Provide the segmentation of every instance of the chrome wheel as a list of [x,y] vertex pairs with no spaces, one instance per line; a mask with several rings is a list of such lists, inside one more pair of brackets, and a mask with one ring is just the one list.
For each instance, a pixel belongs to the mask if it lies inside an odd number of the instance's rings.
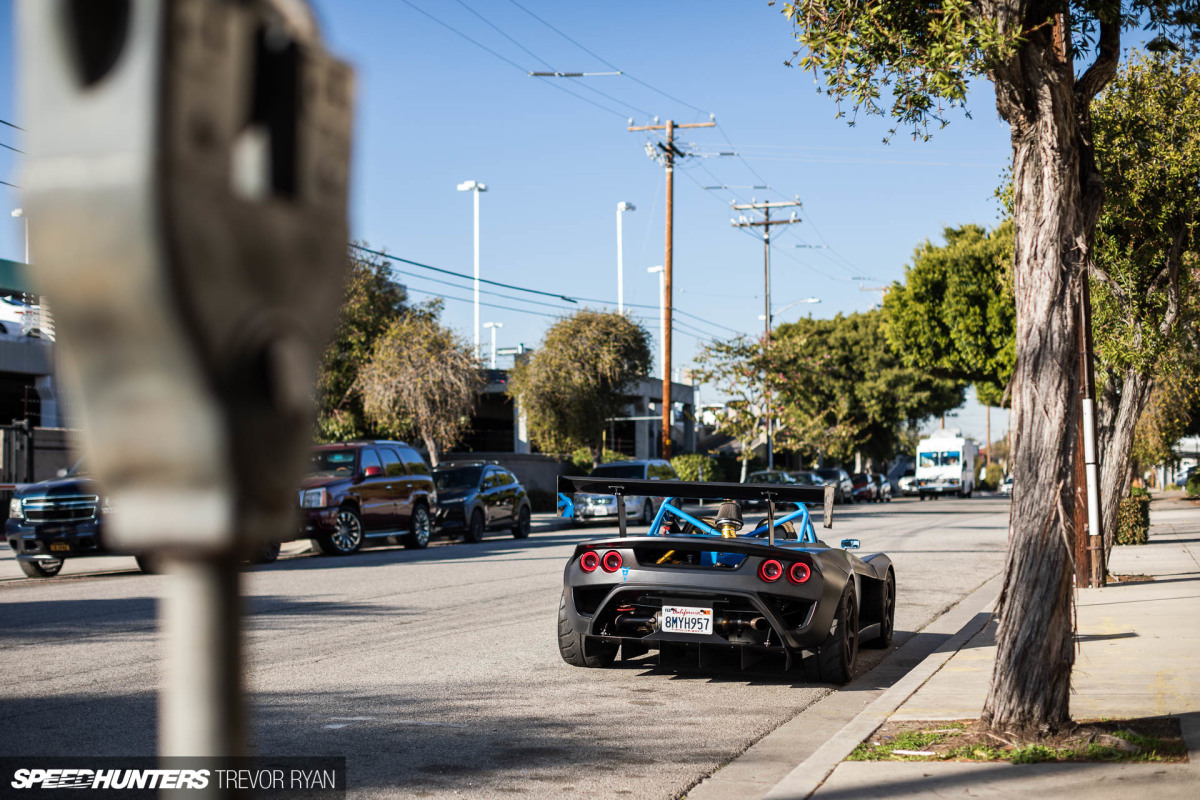
[[410,524],[410,531],[405,540],[405,546],[414,549],[424,549],[428,544],[431,536],[432,526],[428,511],[422,504],[414,508]]
[[351,509],[343,509],[338,512],[337,519],[337,529],[330,537],[335,550],[339,553],[344,554],[352,553],[361,546],[363,539],[362,524],[357,514]]

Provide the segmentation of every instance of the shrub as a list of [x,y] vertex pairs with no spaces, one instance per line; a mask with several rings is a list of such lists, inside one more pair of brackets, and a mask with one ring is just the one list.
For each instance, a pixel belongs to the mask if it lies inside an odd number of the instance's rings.
[[1118,523],[1115,541],[1116,545],[1134,545],[1145,544],[1148,540],[1150,495],[1148,491],[1140,487],[1134,487],[1130,492],[1130,496],[1121,500],[1119,504],[1118,515]]
[[671,464],[680,479],[686,481],[723,481],[721,466],[715,458],[704,454],[694,453],[675,456],[671,460]]
[[1003,471],[999,464],[993,463],[987,466],[985,472],[985,477],[980,488],[994,491],[999,488],[1004,476]]
[[579,474],[587,474],[592,470],[596,463],[607,463],[618,461],[629,460],[628,456],[618,452],[606,449],[602,450],[601,456],[598,462],[594,460],[592,451],[588,448],[578,448],[569,455],[569,460],[575,468],[579,470]]
[[1192,497],[1200,496],[1200,472],[1192,474],[1188,479],[1184,488],[1187,496]]

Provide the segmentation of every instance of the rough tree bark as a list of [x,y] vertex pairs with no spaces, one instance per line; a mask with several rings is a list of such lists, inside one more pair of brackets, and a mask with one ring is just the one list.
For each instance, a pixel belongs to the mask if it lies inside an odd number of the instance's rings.
[[1077,82],[1069,58],[1059,58],[1051,29],[1041,23],[1060,8],[1050,4],[984,0],[983,14],[998,20],[1005,31],[1026,30],[1026,37],[1013,56],[992,69],[999,113],[1010,123],[1013,151],[1017,360],[1012,385],[1013,442],[1011,456],[1015,485],[1003,586],[998,606],[997,654],[991,686],[982,714],[984,725],[1031,734],[1069,725],[1070,676],[1074,657],[1072,596],[1073,478],[1074,440],[1078,418],[1076,333],[1079,278],[1085,268],[1103,197],[1103,187],[1091,153],[1089,105],[1092,97],[1114,75],[1120,34],[1110,25],[1101,31],[1101,56]]
[[1101,522],[1107,559],[1115,540],[1120,499],[1128,494],[1133,475],[1131,457],[1136,425],[1150,398],[1155,384],[1152,377],[1132,368],[1126,370],[1118,388],[1111,380],[1100,399],[1100,424],[1099,429]]

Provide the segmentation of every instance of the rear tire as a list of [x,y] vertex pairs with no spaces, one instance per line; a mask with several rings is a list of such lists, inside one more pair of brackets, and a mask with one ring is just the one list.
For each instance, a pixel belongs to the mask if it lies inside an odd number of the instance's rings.
[[512,530],[514,538],[521,539],[527,538],[530,534],[531,530],[531,514],[529,506],[522,506],[519,510],[516,523]]
[[881,591],[880,606],[880,635],[876,638],[863,642],[864,646],[876,649],[885,649],[891,647],[894,631],[895,603],[895,579],[894,572],[890,567]]
[[31,578],[51,578],[56,576],[61,570],[64,564],[63,559],[43,560],[37,560],[19,559],[18,562],[25,575]]
[[277,560],[281,549],[281,544],[277,542],[272,542],[263,545],[255,550],[251,557],[248,559],[249,563],[256,565],[263,565],[273,563]]
[[842,594],[830,633],[816,655],[816,668],[818,679],[823,682],[844,685],[852,679],[858,648],[858,626],[859,618],[856,595],[852,575]]
[[561,596],[558,617],[558,635],[560,654],[564,661],[573,666],[595,668],[607,667],[614,661],[618,651],[618,645],[596,640],[585,635],[577,634],[572,627],[567,616],[565,593]]
[[652,500],[644,497],[640,519],[641,523],[648,526],[653,522],[655,513],[654,505]]
[[465,541],[469,543],[479,543],[484,539],[485,525],[484,516],[481,510],[476,509],[472,511],[463,535]]
[[404,547],[411,549],[424,549],[429,543],[431,535],[431,523],[428,509],[423,505],[418,505],[414,507],[410,521],[410,530],[404,539]]

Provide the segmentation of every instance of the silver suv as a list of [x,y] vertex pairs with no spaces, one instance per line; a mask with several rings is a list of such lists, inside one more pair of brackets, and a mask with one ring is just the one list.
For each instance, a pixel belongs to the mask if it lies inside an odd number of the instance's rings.
[[[676,480],[677,476],[669,462],[661,459],[619,461],[597,465],[588,477],[658,480]],[[616,496],[609,494],[576,493],[573,498],[574,508],[573,525],[597,519],[617,519]],[[648,525],[653,521],[658,508],[663,501],[663,497],[626,496],[626,513],[629,519]]]

